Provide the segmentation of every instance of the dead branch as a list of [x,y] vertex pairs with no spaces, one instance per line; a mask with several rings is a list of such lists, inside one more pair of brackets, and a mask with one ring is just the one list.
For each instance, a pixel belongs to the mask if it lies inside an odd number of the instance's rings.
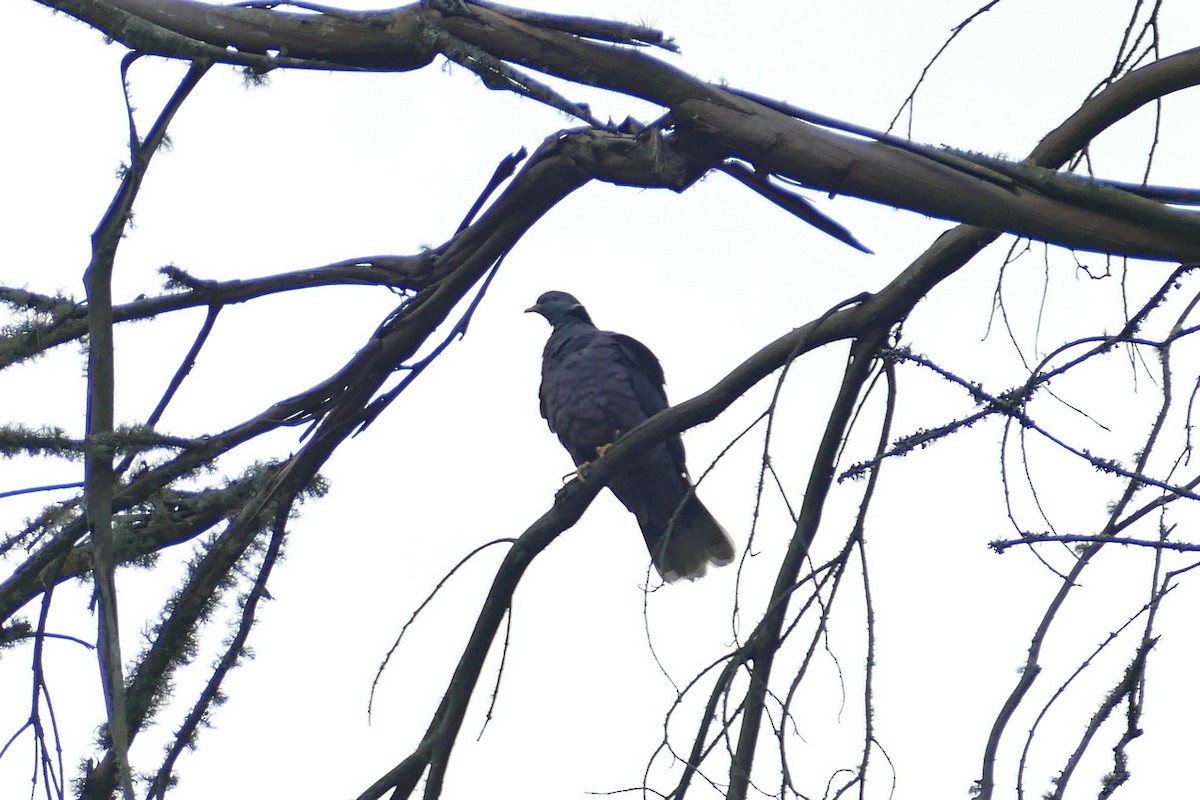
[[[590,121],[586,106],[567,100],[502,65],[515,65],[573,82],[641,98],[666,108],[678,129],[705,139],[717,155],[750,163],[764,175],[775,175],[821,192],[851,196],[1077,249],[1188,263],[1200,261],[1200,215],[1070,175],[1037,169],[1062,163],[1073,154],[1040,153],[1023,165],[961,151],[889,146],[884,135],[866,140],[799,120],[744,95],[697,79],[635,47],[603,45],[527,15],[518,20],[495,7],[462,2],[428,2],[386,11],[294,14],[261,8],[219,7],[183,0],[162,3],[149,0],[39,0],[79,18],[134,49],[175,58],[206,57],[222,63],[250,64],[261,71],[277,67],[304,67],[406,70],[424,67],[439,53],[476,71],[489,87],[516,91]],[[1122,116],[1168,93],[1200,83],[1200,48],[1159,60],[1114,83],[1078,112],[1109,117],[1116,111]]]

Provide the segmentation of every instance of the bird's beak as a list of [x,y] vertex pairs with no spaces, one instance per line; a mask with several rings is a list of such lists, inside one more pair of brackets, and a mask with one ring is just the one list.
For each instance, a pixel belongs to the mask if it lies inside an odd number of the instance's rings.
[[527,309],[526,308],[524,313],[538,312],[541,310],[541,306],[539,304],[535,304]]

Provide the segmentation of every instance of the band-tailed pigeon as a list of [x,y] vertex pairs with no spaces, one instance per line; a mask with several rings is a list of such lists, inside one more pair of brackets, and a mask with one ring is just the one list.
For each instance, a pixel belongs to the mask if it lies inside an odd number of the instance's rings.
[[[658,360],[646,346],[626,335],[596,329],[584,307],[572,295],[557,290],[544,293],[528,311],[541,314],[554,328],[543,351],[542,378],[539,393],[541,413],[578,467],[596,458],[599,450],[667,406],[663,371]],[[684,448],[677,435],[643,453],[611,479],[608,486],[624,506],[636,516],[657,571],[666,582],[703,577],[709,563],[719,567],[732,562],[735,550],[727,534],[696,496],[686,470]]]

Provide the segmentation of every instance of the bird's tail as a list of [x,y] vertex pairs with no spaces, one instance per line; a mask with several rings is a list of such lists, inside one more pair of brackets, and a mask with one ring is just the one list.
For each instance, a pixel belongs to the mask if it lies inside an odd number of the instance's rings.
[[[682,505],[665,527],[658,530],[659,537],[651,551],[655,567],[665,582],[670,583],[681,579],[694,580],[705,575],[708,565],[723,566],[732,562],[735,554],[734,546],[728,535],[692,490],[688,492]],[[648,544],[652,536],[643,528]]]

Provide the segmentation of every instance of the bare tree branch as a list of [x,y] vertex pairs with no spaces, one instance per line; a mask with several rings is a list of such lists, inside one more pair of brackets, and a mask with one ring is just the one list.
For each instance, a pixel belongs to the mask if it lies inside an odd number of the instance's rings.
[[[352,68],[409,70],[427,66],[438,53],[471,67],[493,88],[514,89],[587,120],[588,110],[499,67],[500,63],[517,65],[566,80],[637,97],[667,108],[676,127],[704,140],[716,156],[749,162],[764,175],[774,175],[820,191],[851,196],[1078,249],[1181,262],[1200,262],[1200,216],[1099,183],[1038,168],[1063,163],[1071,154],[1040,154],[1023,166],[966,152],[904,147],[842,135],[795,118],[737,93],[695,78],[635,48],[598,44],[554,26],[510,17],[493,7],[466,3],[424,3],[383,12],[292,14],[259,8],[216,7],[189,1],[110,0],[86,4],[75,0],[39,0],[83,20],[137,50],[186,59],[202,52],[217,61],[253,65],[263,70],[279,66],[330,66],[331,60]],[[1200,48],[1156,61],[1108,87],[1100,114],[1113,115],[1107,104],[1124,103],[1121,117],[1165,94],[1200,83]],[[290,61],[299,53],[323,59],[318,65]],[[477,49],[478,58],[466,58],[462,45]]]
[[[30,554],[0,586],[0,643],[34,636],[35,679],[31,715],[44,781],[63,795],[62,765],[51,757],[39,705],[54,714],[40,665],[49,603],[57,583],[93,572],[100,610],[99,651],[111,741],[82,788],[86,797],[134,796],[127,750],[169,691],[172,673],[191,658],[189,645],[222,602],[236,606],[237,630],[184,719],[149,791],[164,796],[180,752],[192,743],[227,674],[239,662],[274,563],[286,544],[288,513],[300,498],[322,492],[321,468],[348,437],[362,431],[461,335],[503,259],[544,214],[589,181],[684,191],[712,170],[724,171],[766,199],[846,244],[865,250],[859,239],[800,193],[802,189],[849,195],[966,223],[945,234],[878,293],[857,295],[762,348],[702,393],[626,433],[515,540],[501,563],[447,688],[419,743],[361,795],[409,797],[425,776],[425,796],[439,797],[468,707],[525,569],[556,536],[575,523],[617,469],[664,438],[714,418],[766,377],[781,371],[776,397],[794,360],[833,342],[848,341],[851,354],[798,510],[770,460],[770,423],[763,452],[759,492],[774,479],[795,525],[789,547],[752,633],[702,673],[716,680],[690,748],[677,748],[666,734],[659,751],[684,763],[672,797],[681,800],[697,777],[743,800],[755,789],[801,794],[786,740],[796,727],[798,692],[821,645],[841,670],[827,636],[834,597],[856,549],[860,556],[867,622],[863,725],[857,771],[834,771],[826,795],[864,794],[876,733],[873,696],[875,633],[863,523],[878,481],[893,417],[901,324],[926,295],[1005,231],[1081,250],[1200,264],[1200,214],[1172,206],[1196,202],[1200,190],[1082,179],[1059,170],[1115,122],[1175,91],[1200,84],[1200,49],[1185,51],[1116,77],[1158,51],[1157,4],[1140,30],[1132,24],[1111,81],[1020,162],[918,144],[746,92],[702,81],[648,54],[646,46],[674,49],[668,36],[644,26],[525,11],[489,2],[431,0],[385,11],[353,12],[304,1],[220,6],[186,0],[38,0],[87,23],[132,49],[124,66],[146,53],[190,61],[192,70],[143,143],[130,116],[131,164],[94,237],[85,302],[0,286],[0,301],[17,310],[21,321],[3,332],[0,368],[35,357],[64,342],[85,341],[89,352],[89,413],[86,439],[10,426],[0,430],[0,452],[70,457],[83,450],[88,472],[83,494],[57,505],[0,545],[0,556],[24,546]],[[553,134],[520,166],[525,151],[506,160],[448,242],[419,254],[373,256],[243,281],[211,282],[168,266],[166,293],[113,306],[110,283],[114,254],[143,176],[173,114],[211,63],[234,64],[256,74],[279,68],[402,71],[427,67],[440,55],[475,72],[489,88],[515,92],[589,123]],[[997,718],[982,758],[981,796],[994,796],[996,755],[1009,723],[1040,671],[1039,652],[1065,598],[1094,554],[1108,543],[1154,549],[1151,617],[1175,572],[1159,585],[1167,553],[1196,551],[1198,545],[1145,538],[1130,529],[1147,515],[1196,496],[1197,478],[1183,473],[1191,441],[1168,468],[1151,458],[1172,403],[1171,351],[1198,328],[1185,325],[1194,300],[1164,337],[1138,333],[1185,267],[1137,312],[1124,307],[1120,333],[1075,339],[1034,364],[1024,385],[998,395],[927,362],[989,407],[903,442],[922,445],[992,414],[1002,414],[1021,449],[1039,435],[1124,481],[1124,493],[1095,537],[1059,533],[1043,508],[1025,458],[1028,486],[1050,530],[992,544],[998,551],[1019,544],[1085,542],[1033,635],[1026,669]],[[395,306],[347,362],[317,383],[223,432],[195,440],[153,432],[226,306],[281,292],[334,284],[379,286],[400,296]],[[1131,469],[1095,455],[1036,422],[1024,407],[1043,384],[1119,345],[1160,353],[1163,404]],[[121,431],[113,424],[113,325],[198,306],[208,318],[144,425]],[[207,533],[183,584],[165,608],[126,685],[117,639],[115,567]],[[856,524],[836,559],[818,567],[809,559],[847,439],[871,390],[872,365],[882,361],[890,391]],[[286,426],[308,426],[298,452],[220,484],[185,492],[175,484],[257,437]],[[1060,790],[1103,722],[1124,701],[1129,709],[1110,788],[1124,780],[1123,745],[1138,734],[1145,656],[1155,640],[1150,620],[1135,660],[1071,757]],[[655,122],[602,123],[566,89],[540,75],[649,101],[664,110]],[[776,788],[764,779],[757,737],[777,735],[782,770]],[[783,646],[812,630],[798,670],[781,678]],[[431,353],[431,338],[474,291],[471,309]],[[12,615],[40,596],[43,612],[37,630]],[[247,565],[257,565],[246,596],[227,600]],[[150,448],[166,449],[161,461],[134,466],[134,456]],[[729,758],[728,786],[717,777],[712,763]],[[1162,492],[1135,505],[1136,492]],[[699,678],[684,687],[668,718]]]
[[[119,639],[115,566],[111,521],[115,476],[110,438],[113,431],[114,358],[111,277],[117,246],[127,223],[129,213],[150,159],[164,139],[169,122],[210,66],[208,62],[195,62],[165,107],[144,142],[139,141],[130,113],[130,146],[132,163],[113,201],[92,238],[92,260],[83,276],[88,298],[87,315],[89,341],[88,358],[88,404],[85,461],[85,502],[91,545],[99,624],[97,651],[108,718],[108,731],[125,800],[135,800],[128,758],[129,733],[125,704],[125,686]],[[123,66],[122,75],[133,60],[127,56]]]

